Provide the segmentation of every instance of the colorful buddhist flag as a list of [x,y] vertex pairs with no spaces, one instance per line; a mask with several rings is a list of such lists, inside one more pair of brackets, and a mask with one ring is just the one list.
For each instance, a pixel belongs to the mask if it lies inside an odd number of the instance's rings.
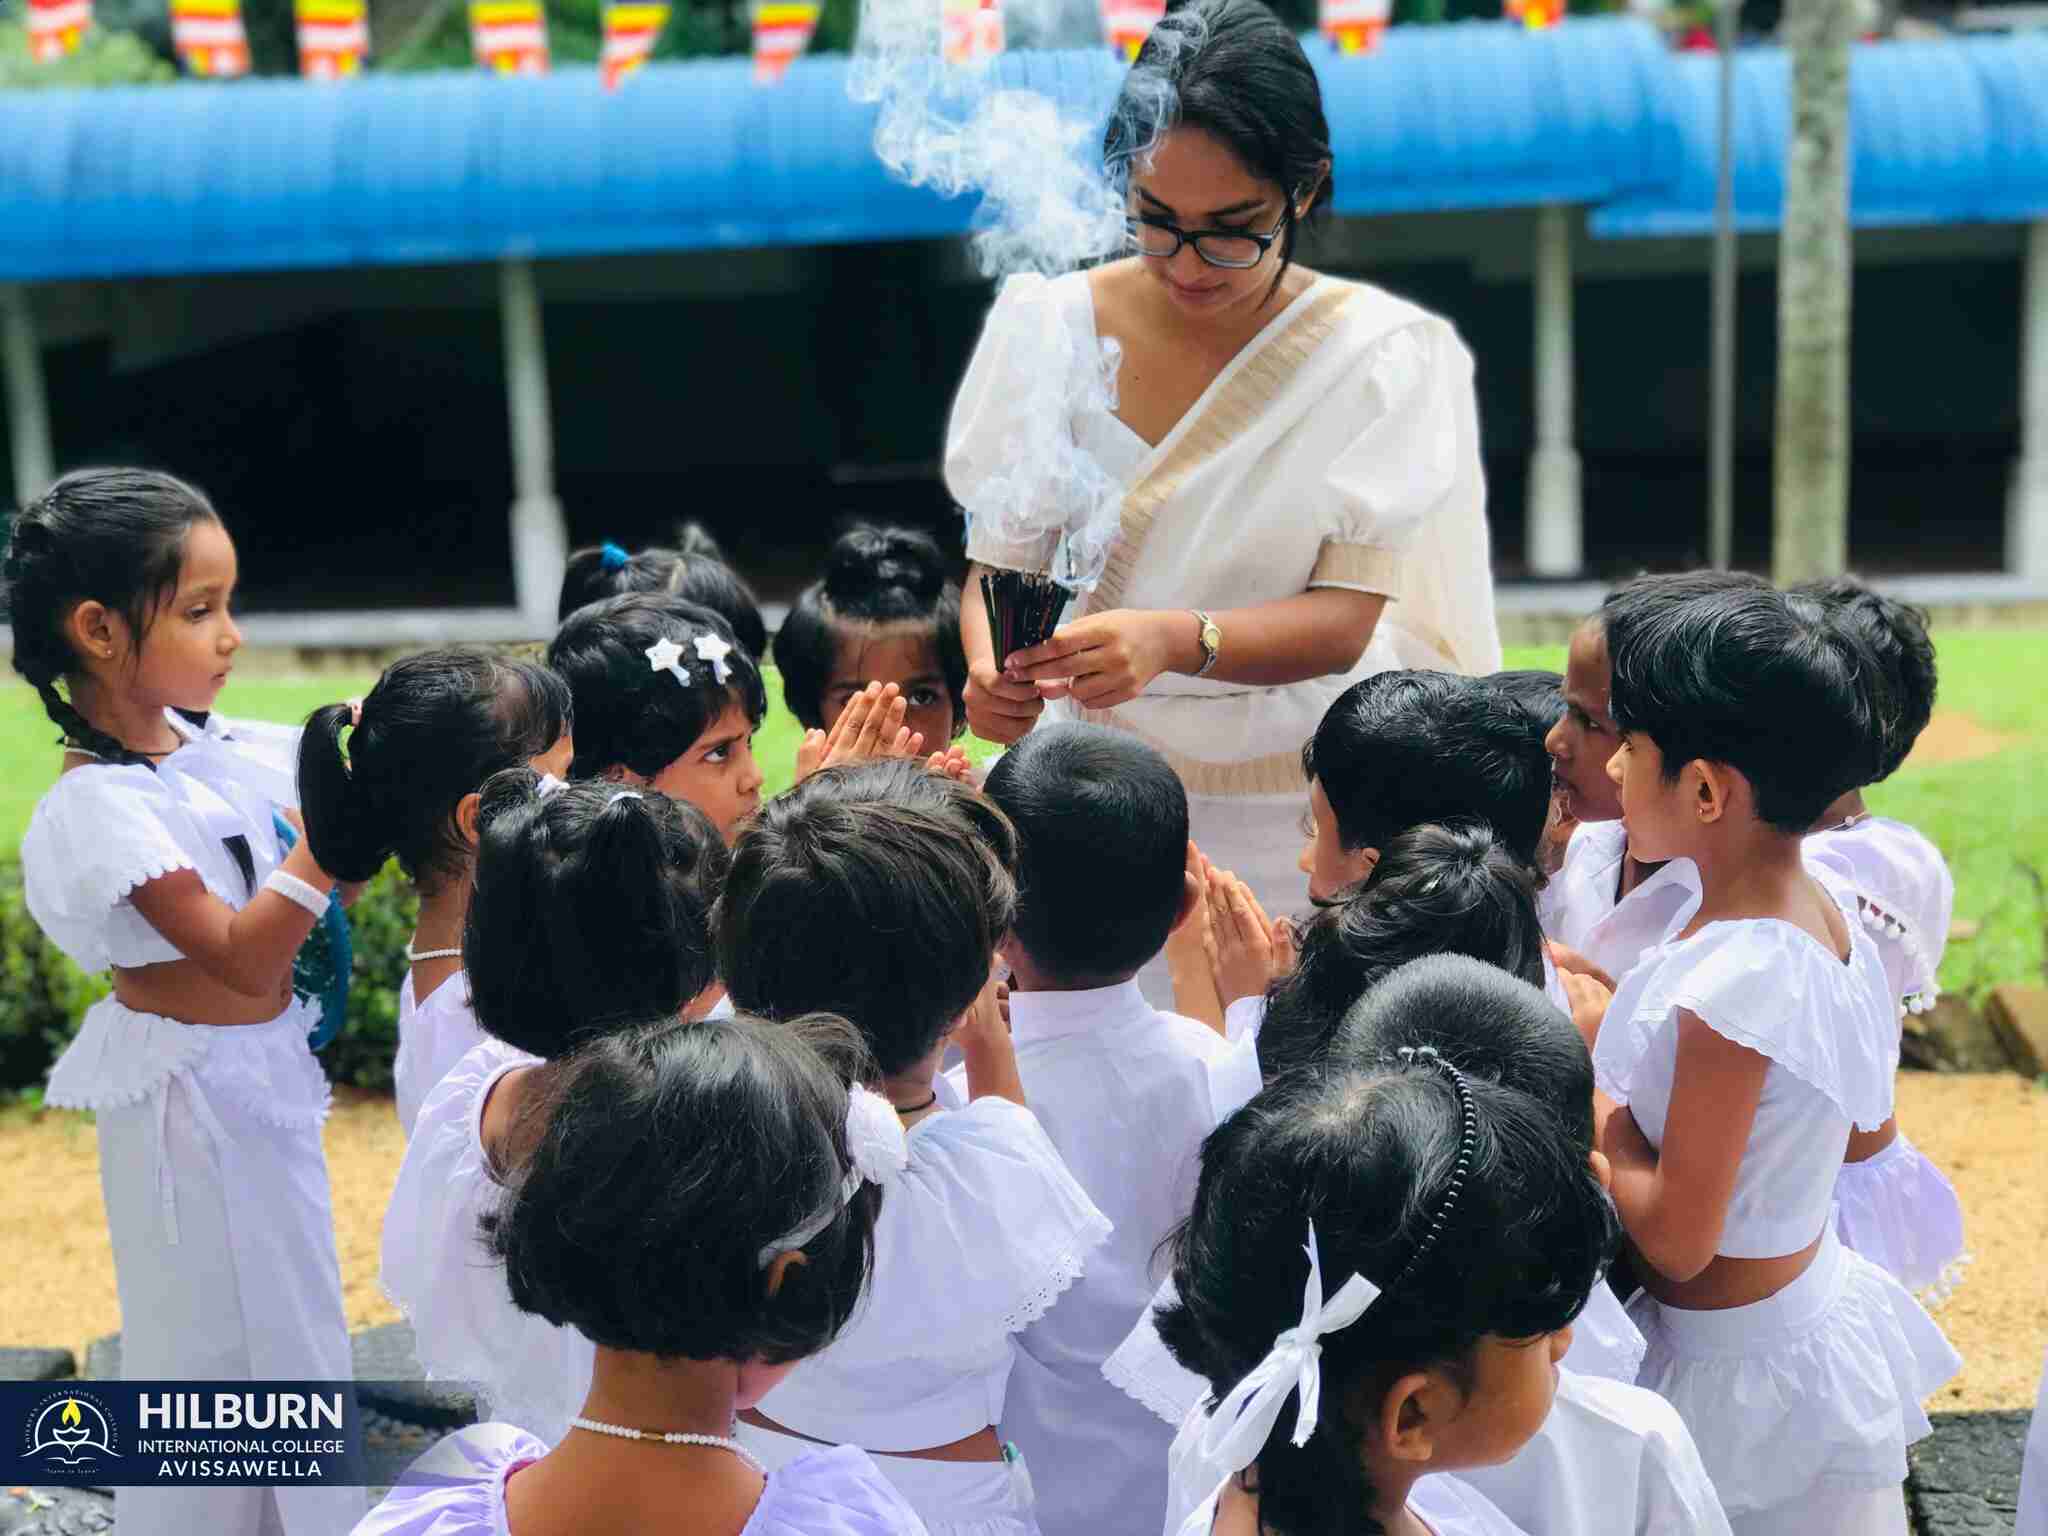
[[1529,30],[1541,30],[1555,25],[1562,19],[1565,8],[1564,0],[1504,0],[1504,13],[1509,19],[1518,20]]
[[1376,49],[1388,23],[1391,0],[1319,0],[1319,29],[1338,53],[1346,55],[1369,53]]
[[539,75],[549,71],[549,50],[546,17],[540,0],[472,0],[470,7],[473,53],[479,67],[498,74]]
[[77,51],[83,36],[93,23],[92,0],[28,0],[28,34],[31,56],[37,62],[52,62]]
[[644,63],[655,47],[670,15],[670,6],[665,3],[647,3],[643,0],[617,0],[604,6],[602,18],[603,37],[600,60],[601,79],[606,89],[612,89]]
[[365,0],[295,0],[295,15],[301,75],[313,80],[337,80],[350,78],[359,74],[369,49],[369,41]]
[[249,71],[249,51],[238,0],[170,0],[173,46],[188,72],[201,77],[238,77]]
[[772,84],[781,80],[792,62],[805,51],[816,29],[821,7],[817,0],[761,0],[755,7],[753,17],[753,43],[754,79],[757,84]]
[[942,0],[942,52],[947,64],[968,65],[991,58],[1003,51],[1005,44],[1003,16],[999,0]]
[[1165,0],[1101,0],[1104,25],[1111,46],[1127,63],[1134,61],[1153,26],[1165,12]]

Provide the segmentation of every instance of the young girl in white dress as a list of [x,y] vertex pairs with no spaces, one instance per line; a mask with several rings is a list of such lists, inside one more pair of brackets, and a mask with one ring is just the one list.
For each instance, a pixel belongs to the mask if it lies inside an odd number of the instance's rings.
[[1615,1215],[1586,1158],[1547,1107],[1517,1091],[1465,1074],[1427,1049],[1405,1051],[1394,1066],[1295,1074],[1263,1092],[1208,1139],[1193,1213],[1172,1244],[1178,1301],[1160,1315],[1158,1330],[1177,1359],[1207,1382],[1211,1395],[1188,1415],[1173,1446],[1167,1531],[1187,1536],[1308,1536],[1308,1532],[1426,1536],[1501,1536],[1521,1529],[1455,1473],[1513,1457],[1549,1415],[1571,1326],[1616,1240]]
[[513,1307],[501,1273],[478,1251],[478,1222],[501,1203],[503,1182],[514,1175],[522,1112],[539,1081],[538,1063],[558,1059],[628,1020],[701,1015],[716,995],[709,918],[727,867],[728,852],[704,813],[651,791],[624,791],[599,783],[556,785],[518,768],[494,777],[484,791],[475,878],[463,942],[482,1040],[429,1092],[396,1182],[383,1225],[381,1282],[414,1326],[419,1358],[429,1377],[474,1387],[486,1417],[515,1424],[550,1444],[559,1442],[589,1387],[593,1346],[584,1336]]
[[[1727,1536],[1727,1522],[1689,1433],[1668,1403],[1633,1384],[1645,1344],[1603,1279],[1593,1284],[1559,1365],[1557,1402],[1534,1435],[1505,1462],[1468,1469],[1460,1475],[1531,1536],[1572,1536],[1589,1531],[1633,1532],[1640,1536]],[[1445,952],[1392,967],[1359,992],[1322,1051],[1305,1064],[1312,1071],[1382,1069],[1402,1062],[1402,1049],[1428,1046],[1472,1076],[1516,1086],[1549,1107],[1589,1167],[1604,1178],[1605,1161],[1592,1152],[1593,1072],[1587,1049],[1576,1028],[1531,982],[1472,956]],[[1104,1368],[1104,1374],[1177,1424],[1209,1395],[1207,1384],[1175,1363],[1156,1330],[1156,1315],[1175,1301],[1169,1287]]]
[[897,684],[906,703],[905,723],[933,751],[944,749],[967,729],[963,695],[967,669],[959,630],[961,590],[953,574],[956,563],[929,534],[913,529],[860,525],[840,535],[829,551],[822,577],[800,594],[775,638],[774,654],[787,706],[809,732],[827,731],[855,696],[873,682]]
[[[1806,857],[1829,870],[1856,894],[1865,928],[1872,934],[1902,1014],[1930,1009],[1940,993],[1937,976],[1952,916],[1955,885],[1940,850],[1914,827],[1868,812],[1861,785],[1830,804],[1805,842]],[[1968,1262],[1960,1201],[1951,1183],[1892,1121],[1871,1135],[1854,1135],[1836,1186],[1836,1227],[1841,1240],[1933,1303],[1946,1298]],[[1883,720],[1882,749],[1870,783],[1886,780],[1904,761],[1932,715],[1937,683],[1936,657],[1920,611],[1845,577],[1795,588],[1795,596],[1814,599],[1873,658],[1891,702]]]
[[1904,1531],[1905,1446],[1930,1428],[1920,1405],[1961,1363],[1926,1313],[1888,1273],[1840,1245],[1833,1224],[1833,1189],[1852,1130],[1875,1131],[1891,1118],[1898,1051],[1897,1000],[1851,897],[1817,881],[1802,858],[1801,840],[1825,806],[1867,776],[1880,698],[1865,656],[1840,632],[1769,589],[1715,591],[1606,622],[1619,746],[1610,762],[1632,851],[1647,860],[1691,859],[1702,883],[1700,910],[1668,941],[1648,951],[1623,981],[1598,1027],[1593,1059],[1606,1106],[1599,1137],[1645,1289],[1630,1308],[1650,1343],[1640,1382],[1669,1398],[1692,1430],[1738,1536],[1875,1536]]
[[[867,1449],[933,1531],[958,1536],[1034,1536],[1038,1529],[1026,1463],[999,1433],[1017,1333],[1053,1306],[1110,1230],[1027,1109],[990,972],[996,945],[1013,922],[1015,838],[1007,818],[979,792],[909,761],[822,770],[764,808],[739,841],[718,916],[719,971],[740,1010],[783,1019],[826,1010],[852,1019],[878,1063],[870,1084],[894,1106],[908,1130],[907,1160],[886,1180],[876,1234],[875,1274],[868,1306],[832,1345],[804,1363],[746,1419],[741,1438],[773,1466],[817,1443],[851,1442]],[[934,1079],[950,1041],[962,1051],[970,1103],[942,1109]]]
[[1632,853],[1616,787],[1606,768],[1621,739],[1610,710],[1609,622],[1706,593],[1766,589],[1767,583],[1742,572],[1693,571],[1642,576],[1615,589],[1570,638],[1563,687],[1565,710],[1546,738],[1562,813],[1576,823],[1562,865],[1539,895],[1539,912],[1549,937],[1566,951],[1565,964],[1611,985],[1630,970],[1638,957],[1698,909],[1698,872],[1684,859],[1645,862]]
[[425,1094],[482,1038],[470,1008],[460,940],[473,862],[479,789],[493,773],[525,762],[543,773],[566,774],[570,751],[570,697],[565,683],[543,666],[465,649],[440,649],[405,658],[388,667],[365,699],[322,707],[311,715],[299,749],[298,770],[308,837],[316,858],[343,881],[367,881],[394,855],[419,892],[419,911],[399,1000],[399,1043],[392,1071],[400,1125],[410,1138]]
[[680,598],[659,594],[630,594],[583,607],[569,616],[550,643],[547,662],[569,683],[577,725],[569,776],[653,789],[694,804],[710,816],[728,845],[760,802],[762,776],[753,757],[752,738],[766,712],[766,694],[756,659],[739,645],[724,618]]
[[[321,1131],[330,1094],[307,1042],[314,1012],[292,994],[293,957],[327,907],[335,882],[302,837],[287,853],[272,818],[296,802],[291,777],[266,752],[246,750],[217,719],[203,727],[243,640],[229,613],[238,575],[235,547],[203,494],[165,474],[117,469],[68,474],[15,516],[4,572],[16,670],[37,688],[66,748],[59,777],[35,808],[22,850],[26,904],[40,927],[86,973],[112,972],[112,994],[95,1005],[48,1078],[46,1106],[94,1111],[123,1324],[122,1372],[130,1379],[348,1379],[351,1369]],[[333,1488],[119,1489],[116,1514],[127,1536],[345,1533],[363,1507],[360,1490]]]
[[488,1223],[488,1243],[517,1307],[595,1342],[595,1370],[571,1431],[553,1448],[515,1425],[487,1422],[446,1438],[422,1457],[357,1529],[357,1536],[568,1536],[600,1531],[687,1532],[692,1536],[923,1536],[924,1527],[862,1451],[818,1447],[770,1469],[735,1439],[735,1417],[837,1334],[858,1311],[871,1263],[879,1175],[903,1162],[903,1134],[889,1108],[856,1084],[870,1073],[858,1037],[838,1019],[803,1019],[774,1026],[739,1017],[692,1024],[669,1017],[618,1030],[541,1069],[526,1131],[533,1144]]

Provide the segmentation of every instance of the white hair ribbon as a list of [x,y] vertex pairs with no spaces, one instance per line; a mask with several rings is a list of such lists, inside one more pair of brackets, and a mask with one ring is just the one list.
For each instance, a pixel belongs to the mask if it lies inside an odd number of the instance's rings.
[[646,648],[645,652],[652,672],[670,672],[682,686],[688,687],[691,683],[690,673],[681,663],[683,648],[678,641],[665,636]]
[[698,659],[708,663],[712,667],[716,683],[722,686],[729,682],[732,670],[727,658],[733,648],[731,644],[715,634],[707,634],[696,636],[693,642],[694,651]]
[[543,772],[540,776],[536,789],[536,797],[543,801],[565,787],[565,781],[552,774]]
[[1314,1223],[1310,1222],[1306,1249],[1309,1261],[1301,1322],[1278,1335],[1269,1353],[1204,1418],[1198,1443],[1200,1454],[1219,1471],[1234,1474],[1251,1465],[1263,1449],[1291,1394],[1298,1391],[1299,1403],[1291,1442],[1299,1448],[1313,1436],[1319,1412],[1321,1336],[1346,1328],[1360,1317],[1382,1293],[1379,1287],[1355,1272],[1326,1304]]
[[636,791],[620,791],[612,794],[606,802],[606,808],[625,800],[640,800],[644,797]]
[[783,1253],[797,1251],[824,1231],[867,1181],[883,1188],[894,1182],[908,1163],[908,1144],[900,1116],[888,1099],[857,1083],[849,1089],[845,1133],[851,1163],[833,1199],[796,1229],[760,1249],[758,1262],[764,1266]]

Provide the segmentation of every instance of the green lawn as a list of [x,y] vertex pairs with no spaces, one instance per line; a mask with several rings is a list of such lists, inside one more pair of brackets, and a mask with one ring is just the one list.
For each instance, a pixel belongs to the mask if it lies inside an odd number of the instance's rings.
[[[1942,969],[1944,987],[1977,995],[1998,981],[2042,979],[2048,926],[2048,802],[2027,790],[2048,784],[2048,690],[2041,686],[2041,662],[2048,640],[2041,631],[1954,631],[1936,636],[1942,665],[1941,711],[1957,713],[2011,740],[1995,754],[1968,761],[1909,766],[1868,795],[1873,809],[1915,824],[1941,846],[1957,878],[1957,916],[1981,925],[1976,938],[1951,944]],[[17,846],[31,809],[56,769],[55,733],[32,690],[16,681],[0,689],[0,850]],[[368,690],[373,677],[326,674],[311,679],[257,678],[233,682],[220,700],[224,712],[277,721],[300,721],[316,706]],[[790,782],[799,726],[781,707],[780,680],[769,670],[770,711],[754,744],[772,795]],[[1562,647],[1511,649],[1508,666],[1561,668]],[[975,756],[992,750],[974,741]]]
[[[1915,825],[1942,849],[1957,882],[1956,917],[1981,925],[1975,938],[1950,943],[1941,970],[1943,987],[1975,998],[2000,981],[2043,981],[2048,941],[2048,803],[2027,790],[2048,785],[2048,690],[2041,681],[2048,637],[2040,630],[1937,631],[1941,678],[1937,712],[1962,714],[1979,726],[2011,739],[2000,751],[1974,760],[1908,765],[1865,796],[1872,809]],[[1557,647],[1512,650],[1507,666],[1561,669],[1564,651]]]

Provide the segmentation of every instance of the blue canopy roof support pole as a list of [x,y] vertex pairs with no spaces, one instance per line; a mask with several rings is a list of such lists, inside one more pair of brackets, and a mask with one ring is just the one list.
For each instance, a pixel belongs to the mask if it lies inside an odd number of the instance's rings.
[[1583,564],[1583,527],[1580,459],[1575,447],[1572,237],[1573,209],[1553,203],[1537,209],[1534,256],[1534,379],[1536,438],[1528,482],[1526,554],[1531,574],[1547,577],[1575,576]]
[[551,412],[538,284],[531,261],[507,258],[499,263],[501,312],[515,497],[510,517],[515,598],[522,615],[545,626],[553,621],[566,566],[569,539],[562,508],[554,493]]
[[2034,220],[2028,228],[2022,295],[2023,319],[2020,395],[2021,449],[2009,495],[2006,569],[2034,587],[2048,589],[2048,217]]
[[22,285],[0,284],[0,352],[4,352],[5,402],[9,431],[14,499],[19,507],[42,494],[55,478],[54,456],[38,335],[27,289]]

